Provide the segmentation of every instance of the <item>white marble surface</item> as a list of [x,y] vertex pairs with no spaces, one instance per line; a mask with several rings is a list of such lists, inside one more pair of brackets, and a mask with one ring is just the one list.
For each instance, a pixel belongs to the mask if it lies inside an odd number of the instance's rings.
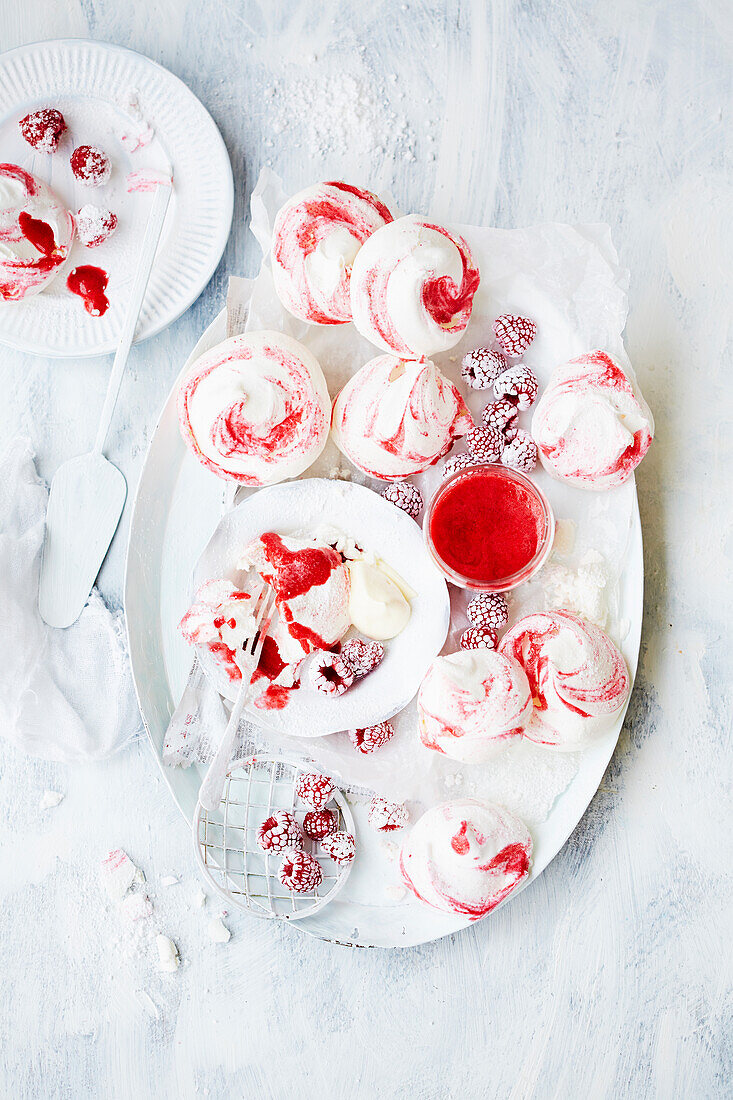
[[[187,829],[168,796],[145,741],[100,766],[73,769],[30,760],[4,746],[0,761],[0,1079],[3,1095],[30,1097],[307,1097],[484,1098],[719,1097],[730,1093],[729,875],[727,634],[730,626],[729,541],[722,519],[728,496],[730,448],[730,289],[724,286],[730,254],[730,50],[733,28],[728,0],[513,3],[508,0],[373,0],[218,0],[68,0],[0,1],[0,46],[78,35],[128,45],[161,62],[188,82],[213,114],[231,151],[237,186],[235,225],[222,266],[202,297],[172,329],[135,350],[116,418],[110,454],[134,486],[163,397],[191,346],[220,306],[227,272],[251,274],[256,251],[244,224],[249,192],[262,163],[271,162],[290,186],[342,176],[392,191],[400,205],[460,221],[513,226],[554,219],[608,221],[631,278],[628,350],[657,419],[658,437],[638,476],[648,581],[640,671],[625,731],[600,791],[570,841],[539,881],[494,918],[448,941],[404,953],[350,952],[230,913],[231,943],[210,942],[205,913],[189,906],[196,885]],[[90,435],[102,398],[110,361],[48,362],[3,350],[0,356],[0,433],[29,432],[46,477]],[[174,975],[159,975],[147,949],[138,949],[97,881],[98,859],[119,844],[145,869],[155,898],[155,924],[178,942],[185,965]],[[120,602],[126,520],[100,577],[110,603]],[[364,96],[361,111],[338,114],[338,94],[350,90]],[[38,811],[45,787],[65,792],[60,807]],[[160,885],[167,874],[181,876],[179,886]]]

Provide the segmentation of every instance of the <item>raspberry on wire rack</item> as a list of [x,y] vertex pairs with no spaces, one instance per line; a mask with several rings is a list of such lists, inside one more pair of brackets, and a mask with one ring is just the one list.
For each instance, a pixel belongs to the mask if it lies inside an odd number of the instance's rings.
[[302,770],[296,763],[260,753],[230,767],[220,805],[215,813],[204,810],[199,802],[193,825],[194,849],[199,868],[208,885],[223,899],[257,916],[270,919],[299,920],[316,913],[332,899],[344,885],[355,858],[354,820],[346,799],[327,776]]

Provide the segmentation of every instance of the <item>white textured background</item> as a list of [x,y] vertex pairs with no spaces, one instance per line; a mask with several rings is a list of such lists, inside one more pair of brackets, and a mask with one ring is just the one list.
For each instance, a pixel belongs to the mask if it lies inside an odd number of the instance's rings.
[[[0,47],[76,35],[128,45],[159,61],[185,80],[213,114],[232,154],[237,194],[234,229],[222,266],[198,303],[167,332],[136,350],[122,393],[110,453],[134,486],[159,408],[190,347],[221,306],[226,273],[252,274],[256,250],[245,229],[249,191],[262,164],[270,161],[293,190],[317,178],[345,178],[392,191],[400,206],[467,222],[517,226],[544,220],[608,221],[631,280],[628,350],[657,419],[658,437],[637,478],[646,543],[647,595],[640,671],[622,740],[599,792],[570,841],[538,883],[492,919],[448,941],[401,953],[352,952],[231,914],[232,941],[225,947],[209,942],[203,916],[187,904],[196,883],[188,836],[144,741],[103,766],[72,770],[22,758],[4,746],[0,755],[0,1090],[5,1097],[81,1097],[453,1098],[700,1098],[731,1096],[730,965],[730,598],[730,286],[725,286],[731,255],[730,115],[732,18],[730,0],[473,0],[64,0],[0,1]],[[0,436],[30,433],[45,477],[92,435],[110,361],[51,362],[1,350]],[[147,951],[134,949],[97,883],[98,858],[119,844],[144,868],[155,896],[157,924],[177,941],[186,964],[175,976],[159,975]],[[120,600],[125,520],[102,574],[102,589],[113,604]],[[40,814],[36,805],[45,786],[66,792],[60,808]],[[180,874],[181,886],[158,888],[161,874]],[[343,96],[360,98],[358,111],[339,109]]]

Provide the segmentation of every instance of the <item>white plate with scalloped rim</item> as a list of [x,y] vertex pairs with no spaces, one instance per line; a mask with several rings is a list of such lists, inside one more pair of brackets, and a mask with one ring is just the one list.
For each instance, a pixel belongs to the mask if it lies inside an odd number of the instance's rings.
[[[186,769],[163,766],[161,755],[166,726],[185,683],[191,655],[175,629],[188,597],[191,573],[222,515],[222,484],[187,452],[179,431],[176,403],[178,383],[196,357],[226,338],[225,310],[200,338],[167,401],[153,435],[134,505],[127,562],[125,605],[132,668],[143,719],[166,783],[186,820],[192,821],[202,774],[196,766]],[[298,923],[298,929],[322,939],[351,946],[406,947],[432,941],[468,926],[467,919],[432,910],[401,890],[396,866],[386,858],[384,839],[367,825],[365,804],[351,803],[357,830],[358,858],[341,895],[319,913]],[[610,760],[623,723],[622,715],[613,729],[582,753],[580,767],[566,790],[557,798],[548,817],[533,829],[534,851],[530,872],[522,888],[537,879],[566,842],[593,797]],[[618,614],[628,624],[621,648],[633,678],[637,665],[643,605],[643,563],[641,527],[633,482],[625,486],[634,496],[626,539],[625,567],[619,580]],[[546,479],[542,486],[555,504],[565,487]],[[520,892],[516,891],[501,904],[509,904]]]
[[[129,171],[173,166],[173,193],[138,325],[137,341],[153,336],[174,322],[201,293],[216,269],[229,236],[233,210],[233,178],[228,153],[213,119],[183,82],[152,60],[119,46],[71,38],[22,46],[0,55],[0,145],[3,161],[18,164],[48,182],[74,213],[87,202],[110,208],[118,215],[118,230],[100,246],[88,250],[77,240],[62,271],[43,292],[18,303],[0,302],[0,342],[23,351],[55,357],[84,357],[111,353],[116,347],[153,194],[127,193],[125,180]],[[22,138],[17,123],[26,113],[46,106],[59,107],[69,127],[56,154],[37,153]],[[65,288],[66,273],[80,262],[102,267],[109,276],[107,293],[111,306],[101,318],[86,313],[82,301]],[[113,169],[110,182],[102,188],[87,189],[73,179],[68,156],[77,144],[97,144],[109,154]],[[134,129],[134,121],[124,105],[131,92],[137,93],[142,114],[155,130],[152,142],[131,154],[121,142],[121,134]]]

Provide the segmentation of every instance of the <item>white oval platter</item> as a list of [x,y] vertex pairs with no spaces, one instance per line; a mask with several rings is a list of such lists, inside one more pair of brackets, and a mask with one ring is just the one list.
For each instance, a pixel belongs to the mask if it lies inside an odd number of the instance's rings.
[[[166,726],[184,686],[191,654],[175,630],[188,599],[192,571],[222,516],[223,493],[220,483],[188,453],[179,432],[176,404],[177,381],[164,408],[152,440],[134,504],[128,552],[125,592],[128,637],[133,673],[144,723],[167,785],[188,823],[193,818],[201,776],[196,766],[185,769],[162,766],[161,753]],[[385,883],[385,839],[367,826],[364,805],[353,804],[359,855],[348,881],[339,897],[317,914],[298,923],[297,928],[320,938],[352,946],[407,947],[431,941],[466,927],[466,919],[442,914],[421,904],[400,890],[396,866],[390,865]],[[577,773],[543,822],[532,829],[535,846],[531,870],[524,887],[535,881],[565,843],[594,796],[612,755],[622,726],[622,716],[614,729],[584,752]],[[643,606],[643,564],[641,527],[635,494],[623,572],[619,579],[618,610],[627,627],[621,648],[633,678],[637,665]],[[226,337],[225,312],[221,313],[204,333],[181,372],[182,376],[196,357]],[[375,872],[380,884],[375,890]]]

